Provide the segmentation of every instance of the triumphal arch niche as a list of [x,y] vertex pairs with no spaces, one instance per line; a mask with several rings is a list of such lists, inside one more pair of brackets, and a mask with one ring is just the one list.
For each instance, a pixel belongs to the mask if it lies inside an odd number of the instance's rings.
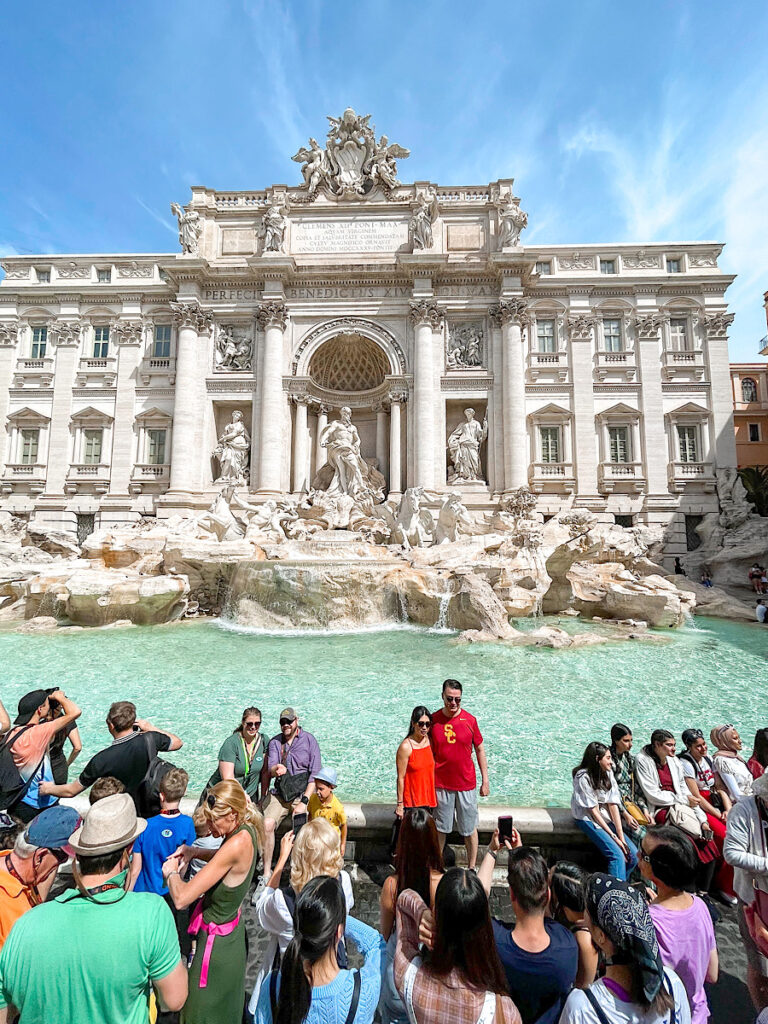
[[6,430],[2,478],[3,506],[71,531],[84,516],[99,526],[208,508],[221,488],[235,488],[239,500],[258,505],[272,499],[314,509],[322,494],[370,508],[413,487],[435,507],[451,492],[480,515],[521,487],[531,488],[539,512],[550,515],[575,504],[632,522],[662,522],[684,538],[688,518],[718,510],[719,473],[736,464],[730,395],[715,382],[728,379],[726,277],[716,264],[722,246],[713,243],[525,245],[527,220],[511,178],[474,186],[400,181],[410,150],[376,131],[370,116],[348,108],[294,153],[294,182],[237,192],[195,186],[187,205],[171,204],[179,225],[179,254],[8,256],[0,292],[0,399]]

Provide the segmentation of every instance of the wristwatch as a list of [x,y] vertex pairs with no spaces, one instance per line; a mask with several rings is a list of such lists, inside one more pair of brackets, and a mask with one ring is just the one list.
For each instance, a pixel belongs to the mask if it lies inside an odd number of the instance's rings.
[[305,794],[303,794],[300,798],[300,802],[307,806],[309,802],[309,797]]

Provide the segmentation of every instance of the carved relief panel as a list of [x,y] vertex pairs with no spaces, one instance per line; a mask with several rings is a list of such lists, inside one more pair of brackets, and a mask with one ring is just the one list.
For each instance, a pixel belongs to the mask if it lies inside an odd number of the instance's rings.
[[214,357],[214,372],[240,372],[252,370],[253,354],[253,329],[251,325],[245,324],[218,324],[216,330]]
[[485,338],[484,323],[480,321],[462,321],[454,323],[450,323],[446,343],[446,371],[463,370],[469,368],[482,368],[486,366],[485,349]]

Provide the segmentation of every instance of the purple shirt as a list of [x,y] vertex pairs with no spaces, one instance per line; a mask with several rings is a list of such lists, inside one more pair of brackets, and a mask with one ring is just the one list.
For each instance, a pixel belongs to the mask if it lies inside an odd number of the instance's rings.
[[691,1024],[706,1024],[710,1013],[704,989],[704,984],[711,951],[716,948],[715,936],[711,916],[704,902],[699,897],[693,897],[693,905],[686,910],[675,911],[652,904],[649,908],[657,935],[663,963],[677,973],[685,988],[691,1008]]
[[[294,775],[307,770],[310,774],[310,781],[322,765],[321,757],[318,743],[314,736],[300,727],[291,744],[287,746],[285,762],[289,774]],[[279,734],[270,740],[268,748],[268,767],[270,772],[282,759],[283,736]]]

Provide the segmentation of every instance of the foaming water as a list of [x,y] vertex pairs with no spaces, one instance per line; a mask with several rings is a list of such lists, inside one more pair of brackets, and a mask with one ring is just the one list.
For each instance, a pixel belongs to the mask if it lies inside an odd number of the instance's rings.
[[450,633],[455,632],[447,629],[436,629],[428,630],[413,623],[400,621],[365,625],[357,625],[344,628],[320,628],[271,629],[264,627],[256,627],[239,624],[226,619],[212,619],[212,624],[225,631],[249,635],[279,638],[316,637],[335,637],[394,632],[432,632],[436,631]]
[[[768,630],[763,626],[699,618],[694,629],[657,631],[667,643],[627,642],[573,650],[558,650],[490,644],[456,644],[455,638],[412,627],[350,633],[268,634],[206,621],[162,627],[31,635],[0,632],[0,655],[4,669],[1,700],[12,711],[21,694],[40,686],[61,685],[82,707],[81,731],[85,750],[71,770],[74,779],[91,755],[110,741],[103,721],[109,704],[118,698],[136,701],[140,715],[181,735],[185,747],[167,759],[191,772],[191,791],[198,791],[216,765],[219,747],[239,722],[243,708],[254,704],[262,709],[265,735],[277,733],[279,711],[286,705],[296,706],[303,724],[318,737],[324,762],[339,770],[341,799],[393,800],[395,791],[395,753],[416,704],[439,708],[441,681],[451,676],[464,682],[464,706],[478,717],[488,753],[492,801],[523,805],[566,804],[570,798],[570,773],[590,740],[607,740],[611,724],[621,720],[634,730],[636,749],[648,740],[652,728],[667,727],[678,737],[687,727],[709,728],[732,720],[739,726],[748,755],[755,729],[763,725],[768,672]],[[545,619],[574,632],[588,628],[584,623],[566,617]]]

